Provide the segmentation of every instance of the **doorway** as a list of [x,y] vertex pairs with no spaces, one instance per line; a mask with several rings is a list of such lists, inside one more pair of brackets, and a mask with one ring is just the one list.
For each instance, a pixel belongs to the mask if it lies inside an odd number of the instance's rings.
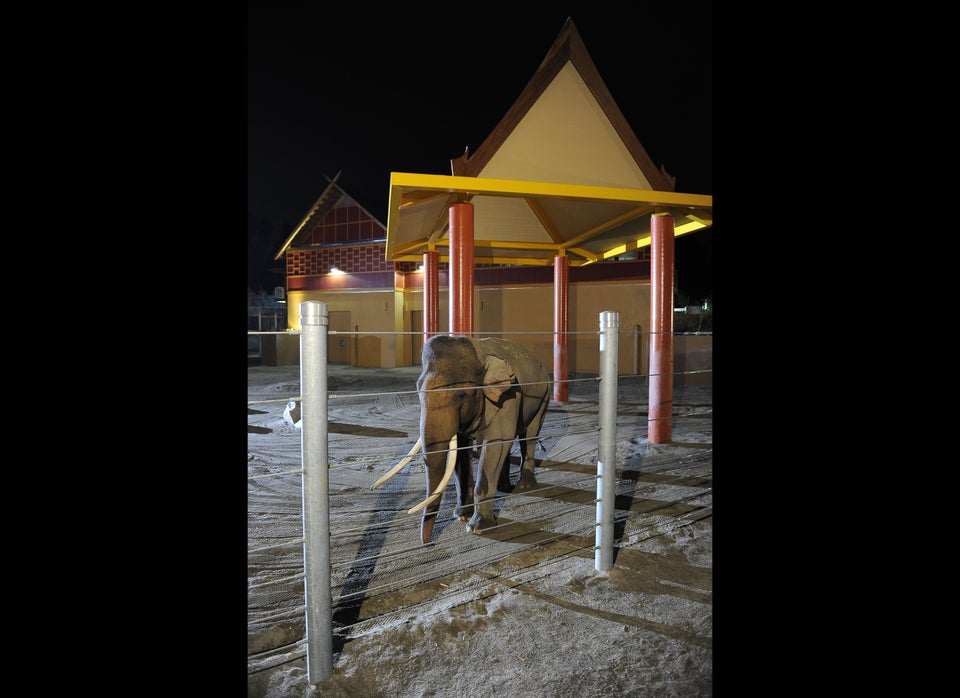
[[328,333],[337,332],[342,334],[328,334],[328,363],[340,363],[353,365],[354,348],[355,336],[351,334],[351,311],[328,311]]

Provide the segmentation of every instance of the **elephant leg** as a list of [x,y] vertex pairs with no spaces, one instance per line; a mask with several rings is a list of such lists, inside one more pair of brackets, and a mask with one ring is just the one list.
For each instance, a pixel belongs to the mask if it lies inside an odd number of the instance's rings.
[[510,477],[510,452],[512,445],[508,447],[501,467],[500,474],[497,485],[497,490],[506,493],[511,492],[513,488]]
[[535,454],[537,438],[541,429],[548,403],[547,399],[543,399],[532,420],[526,425],[521,436],[521,463],[520,474],[515,490],[522,491],[532,489],[536,486],[535,469],[536,465]]
[[476,476],[475,495],[475,511],[466,526],[467,532],[481,533],[483,529],[490,528],[496,525],[496,519],[494,515],[494,499],[496,492],[496,487],[505,458],[509,453],[511,442],[497,441],[493,443],[485,442],[482,449],[480,463]]
[[460,434],[457,441],[465,447],[458,451],[455,482],[457,494],[457,506],[454,513],[461,521],[466,522],[471,516],[473,512],[474,484],[472,455],[473,447],[466,448],[471,442],[468,436]]

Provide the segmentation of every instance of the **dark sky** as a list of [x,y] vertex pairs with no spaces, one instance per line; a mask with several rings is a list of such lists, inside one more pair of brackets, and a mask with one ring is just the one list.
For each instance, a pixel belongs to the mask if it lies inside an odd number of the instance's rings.
[[[326,186],[326,177],[342,172],[338,183],[385,225],[391,171],[450,175],[450,159],[477,149],[521,93],[570,16],[607,87],[651,159],[677,178],[677,192],[712,194],[712,11],[706,0],[667,0],[659,2],[517,2],[507,3],[412,2],[381,8],[362,2],[248,2],[248,235],[259,240],[260,253],[251,252],[252,265],[276,252]],[[696,302],[712,291],[712,229],[677,239],[676,260],[679,289]]]

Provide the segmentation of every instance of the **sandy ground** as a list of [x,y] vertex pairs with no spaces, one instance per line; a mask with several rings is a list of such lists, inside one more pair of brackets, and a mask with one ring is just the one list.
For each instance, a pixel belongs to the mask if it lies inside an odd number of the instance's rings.
[[[369,486],[407,453],[417,438],[419,406],[413,387],[419,368],[371,369],[329,366],[329,472],[333,622],[333,675],[315,685],[308,680],[305,638],[299,432],[283,418],[289,400],[300,396],[299,367],[248,367],[248,696],[362,696],[366,697],[499,696],[512,698],[564,696],[712,696],[713,688],[712,389],[700,387],[675,389],[673,439],[665,445],[647,442],[647,380],[639,375],[618,378],[616,546],[612,570],[597,571],[595,546],[598,377],[575,375],[566,404],[551,403],[538,447],[537,489],[500,496],[497,528],[481,535],[467,533],[452,512],[454,488],[448,485],[431,546],[419,545],[419,515],[406,512],[425,497],[424,470],[418,459],[376,491]],[[519,449],[513,447],[512,480],[517,479]]]

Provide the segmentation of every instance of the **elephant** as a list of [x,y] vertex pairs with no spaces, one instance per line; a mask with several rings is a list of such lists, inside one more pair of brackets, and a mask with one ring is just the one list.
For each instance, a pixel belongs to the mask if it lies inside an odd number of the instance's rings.
[[[407,456],[370,488],[376,488],[402,469],[421,447],[426,463],[427,499],[408,511],[413,514],[423,508],[420,530],[422,544],[429,544],[443,493],[454,471],[458,505],[455,512],[468,532],[479,533],[495,525],[494,500],[497,488],[509,492],[509,455],[514,440],[519,439],[521,454],[520,475],[515,489],[521,491],[535,487],[535,446],[549,402],[551,379],[541,362],[525,347],[506,339],[434,335],[423,344],[422,369],[416,383],[421,408],[418,440]],[[475,477],[470,456],[472,438],[481,448]]]

